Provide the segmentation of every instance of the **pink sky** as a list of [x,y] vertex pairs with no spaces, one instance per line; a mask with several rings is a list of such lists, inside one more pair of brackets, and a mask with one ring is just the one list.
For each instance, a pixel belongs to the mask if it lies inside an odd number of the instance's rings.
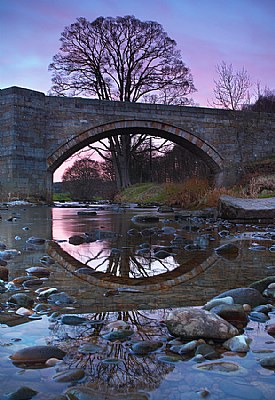
[[196,104],[207,107],[213,98],[213,80],[216,76],[215,67],[223,61],[233,65],[234,70],[245,68],[254,83],[259,81],[264,89],[265,85],[275,90],[275,0],[123,0],[0,0],[0,89],[12,86],[19,86],[47,93],[51,86],[51,77],[48,66],[59,49],[59,38],[65,27],[82,15],[91,21],[100,16],[116,16],[133,15],[142,20],[151,20],[160,22],[170,37],[176,40],[178,47],[181,51],[182,59],[191,70],[197,90],[192,96]]

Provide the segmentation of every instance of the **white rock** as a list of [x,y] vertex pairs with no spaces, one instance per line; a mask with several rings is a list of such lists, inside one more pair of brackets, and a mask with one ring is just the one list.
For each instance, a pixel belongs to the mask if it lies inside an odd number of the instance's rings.
[[236,352],[248,352],[250,349],[249,344],[251,343],[251,339],[244,335],[239,335],[229,339],[223,343],[223,347],[224,347],[228,350]]
[[212,308],[221,304],[234,304],[234,301],[232,297],[230,296],[226,296],[228,297],[212,299],[204,305],[203,309],[210,311]]

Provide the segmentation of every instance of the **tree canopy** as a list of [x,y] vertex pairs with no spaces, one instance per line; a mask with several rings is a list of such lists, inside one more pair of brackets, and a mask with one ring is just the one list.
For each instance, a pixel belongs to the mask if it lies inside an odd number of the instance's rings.
[[[190,70],[183,62],[175,41],[170,38],[159,23],[150,21],[143,22],[133,16],[115,17],[100,17],[91,22],[82,17],[77,19],[76,22],[66,27],[61,35],[61,45],[58,53],[54,56],[49,68],[52,73],[52,94],[73,96],[82,95],[105,100],[113,100],[131,102],[143,101],[148,102],[184,105],[192,102],[187,96],[195,91],[193,80]],[[136,151],[137,145],[132,135],[117,135],[109,138],[107,151],[111,156],[118,189],[130,186],[130,172],[131,152]],[[138,139],[139,143],[142,144],[142,140]]]
[[150,21],[143,22],[133,16],[126,16],[122,17],[100,17],[91,22],[81,16],[76,22],[66,27],[61,35],[61,46],[59,52],[54,56],[49,68],[53,73],[52,80],[52,90],[53,94],[73,96],[77,95],[94,96],[100,99],[115,100],[136,102],[145,98],[146,95],[154,93],[163,101],[181,104],[188,104],[189,100],[186,96],[195,91],[192,74],[181,58],[180,52],[176,47],[176,42],[170,38],[159,23]]

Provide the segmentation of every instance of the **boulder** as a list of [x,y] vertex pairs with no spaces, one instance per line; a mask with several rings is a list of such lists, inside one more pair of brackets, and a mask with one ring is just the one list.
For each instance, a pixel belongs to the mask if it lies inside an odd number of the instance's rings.
[[249,320],[246,313],[245,312],[242,305],[238,304],[221,304],[212,308],[211,311],[230,323],[234,326],[239,329],[244,328],[247,324]]
[[262,295],[259,291],[253,288],[235,288],[222,293],[219,295],[215,297],[218,298],[222,298],[227,297],[229,296],[233,298],[235,304],[248,304],[252,306],[253,307],[257,306],[261,304],[265,304],[268,302],[267,301]]
[[238,329],[217,315],[206,310],[189,307],[186,307],[179,310],[174,311],[169,314],[165,322],[170,334],[176,337],[195,339],[200,338],[210,339],[225,340],[238,334]]
[[237,198],[224,195],[220,197],[218,207],[218,217],[229,220],[257,220],[255,221],[264,220],[274,220],[275,210],[275,197],[262,199],[251,199]]
[[66,353],[62,350],[57,347],[53,346],[48,346],[44,345],[46,346],[33,346],[24,348],[16,352],[10,357],[13,361],[17,362],[28,363],[45,363],[48,359],[52,358],[63,359]]

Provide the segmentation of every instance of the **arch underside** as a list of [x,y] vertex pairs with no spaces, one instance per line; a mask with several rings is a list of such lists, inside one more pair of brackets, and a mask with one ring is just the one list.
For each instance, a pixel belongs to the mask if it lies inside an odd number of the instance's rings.
[[97,126],[85,130],[63,144],[53,153],[47,158],[48,171],[53,173],[65,160],[78,151],[85,147],[98,141],[112,136],[134,134],[145,134],[151,136],[155,136],[169,140],[185,148],[202,159],[210,169],[213,175],[220,173],[223,168],[223,159],[214,147],[197,136],[179,128],[171,125],[152,121],[124,120]]

